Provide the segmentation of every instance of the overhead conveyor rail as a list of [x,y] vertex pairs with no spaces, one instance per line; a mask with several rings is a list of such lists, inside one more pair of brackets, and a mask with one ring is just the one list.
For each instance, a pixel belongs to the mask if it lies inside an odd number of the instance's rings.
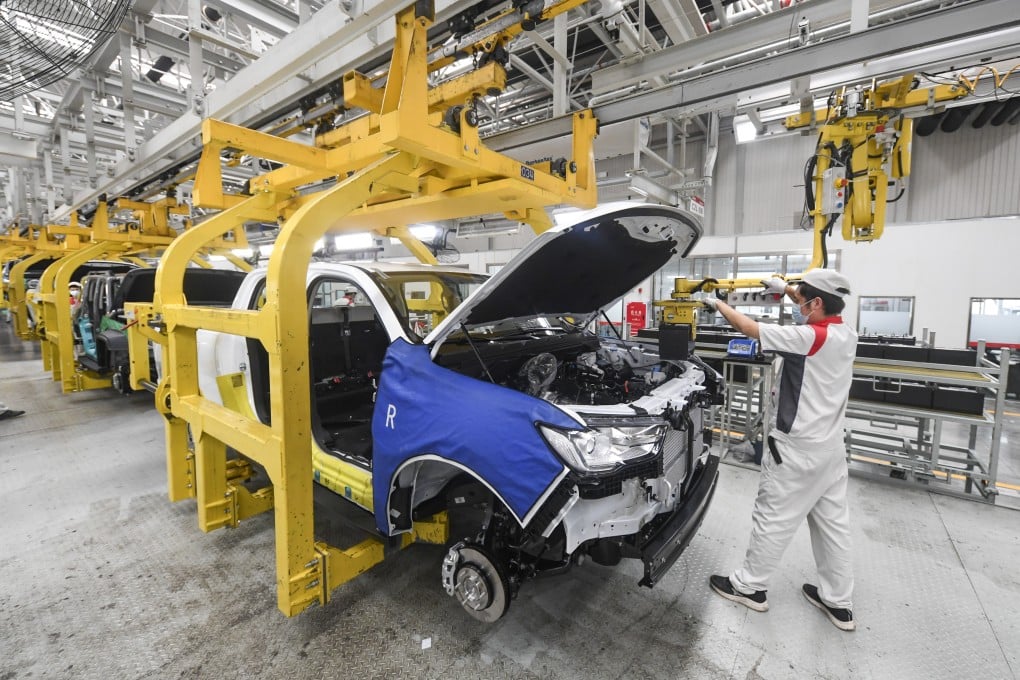
[[[478,137],[475,95],[501,86],[506,76],[498,59],[483,64],[483,76],[473,72],[430,88],[426,33],[433,20],[433,8],[423,2],[397,14],[395,47],[384,87],[376,88],[361,74],[349,73],[343,78],[345,103],[356,103],[370,113],[343,127],[319,135],[313,147],[208,119],[203,124],[203,152],[193,194],[197,206],[220,208],[219,213],[173,240],[159,263],[153,305],[133,305],[132,380],[140,382],[142,368],[135,352],[148,338],[166,344],[155,402],[166,418],[167,466],[171,500],[196,497],[200,527],[206,531],[235,524],[247,517],[273,508],[275,517],[278,605],[285,614],[294,615],[315,603],[328,603],[332,590],[383,559],[385,543],[373,538],[346,550],[315,541],[312,499],[313,481],[306,274],[316,242],[328,234],[367,230],[401,239],[421,261],[435,263],[433,255],[409,233],[408,224],[491,213],[496,205],[511,219],[527,222],[539,233],[552,225],[543,207],[563,203],[593,208],[597,198],[592,145],[598,124],[589,110],[574,114],[571,158],[528,165],[488,149]],[[252,220],[283,224],[268,264],[264,305],[250,312],[187,305],[182,283],[187,264],[209,241]],[[199,392],[197,332],[203,329],[258,339],[268,354],[271,424],[260,422],[245,408],[230,411]],[[221,153],[226,150],[286,163],[250,181],[250,194],[225,193],[221,178]],[[446,538],[445,515],[415,524],[414,532],[400,547],[415,539],[442,543]],[[252,492],[239,482],[249,473],[247,460],[261,465],[272,485]],[[324,179],[336,179],[334,186],[308,193],[308,188],[325,186]],[[241,454],[241,461],[227,461],[227,447]],[[554,5],[540,16],[545,19],[559,10]],[[499,35],[490,39],[490,49],[498,46]]]
[[[742,63],[732,67],[686,79],[593,107],[594,113],[604,126],[667,111],[680,115],[692,115],[740,104],[749,107],[790,98],[789,81],[810,75],[812,88],[829,89],[846,82],[892,77],[918,70],[928,70],[971,58],[976,54],[1001,52],[1013,56],[1020,36],[1020,18],[1013,0],[981,0],[939,10]],[[493,149],[505,151],[560,139],[570,132],[570,118],[563,116],[488,137],[487,142]],[[673,72],[685,63],[687,43],[643,56],[640,62],[644,80],[655,74]],[[719,31],[718,40],[726,40],[726,31]],[[704,41],[715,39],[711,35],[698,39]]]
[[[25,228],[25,235],[13,237],[10,242],[21,247],[20,251],[12,246],[5,257],[12,263],[6,271],[8,279],[4,285],[4,296],[14,324],[15,332],[21,340],[38,340],[37,328],[29,313],[38,311],[30,308],[27,274],[46,267],[43,263],[54,261],[81,248],[87,239],[87,235],[80,231],[63,227],[30,225]],[[57,238],[59,232],[63,233],[64,239]]]

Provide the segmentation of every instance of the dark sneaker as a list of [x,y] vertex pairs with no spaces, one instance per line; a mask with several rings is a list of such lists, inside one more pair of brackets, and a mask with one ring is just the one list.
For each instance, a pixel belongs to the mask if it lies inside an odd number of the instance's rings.
[[836,608],[827,606],[820,598],[817,587],[810,584],[803,584],[802,591],[807,600],[826,614],[830,621],[838,628],[845,631],[852,631],[856,629],[856,625],[851,610],[843,608]]
[[7,410],[0,411],[0,420],[2,420],[16,417],[24,414],[25,412],[21,410],[13,410],[9,409]]
[[764,612],[768,610],[768,605],[765,590],[757,591],[751,594],[744,594],[734,589],[728,577],[719,575],[712,575],[709,580],[711,589],[726,599],[743,605],[755,611]]

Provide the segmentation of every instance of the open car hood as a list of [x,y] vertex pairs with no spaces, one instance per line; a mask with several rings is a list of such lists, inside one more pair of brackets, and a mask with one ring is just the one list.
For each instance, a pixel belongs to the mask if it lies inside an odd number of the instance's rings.
[[481,286],[424,339],[435,351],[450,333],[461,326],[491,323],[504,319],[538,315],[591,314],[615,301],[663,266],[676,254],[686,256],[701,236],[701,227],[691,214],[675,208],[653,205],[616,204],[580,213],[574,223],[553,228],[534,239],[504,267]]

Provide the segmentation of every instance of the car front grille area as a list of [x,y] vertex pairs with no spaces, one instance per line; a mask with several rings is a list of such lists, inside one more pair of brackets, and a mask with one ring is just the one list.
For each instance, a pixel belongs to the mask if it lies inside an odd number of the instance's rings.
[[667,432],[663,446],[663,468],[667,475],[668,475],[675,463],[681,462],[682,457],[686,450],[687,435],[685,431],[671,429]]
[[686,473],[686,455],[688,455],[687,432],[670,428],[663,441],[660,455],[653,458],[627,464],[610,474],[597,477],[590,477],[578,481],[579,494],[582,499],[600,499],[620,493],[624,481],[631,478],[650,479],[665,476],[673,484],[683,481]]
[[578,481],[579,496],[583,499],[600,499],[620,493],[622,489],[622,484],[625,480],[633,478],[647,479],[661,476],[663,470],[662,466],[663,460],[660,455],[646,460],[627,464],[609,474]]

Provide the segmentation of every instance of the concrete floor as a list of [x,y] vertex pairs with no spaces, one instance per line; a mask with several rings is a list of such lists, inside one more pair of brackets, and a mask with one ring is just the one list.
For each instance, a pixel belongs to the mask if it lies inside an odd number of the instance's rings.
[[162,426],[147,394],[124,398],[110,391],[63,395],[42,371],[36,348],[11,339],[8,325],[0,322],[0,399],[29,413],[0,424],[0,680],[31,678],[403,677],[452,678],[893,678],[1015,678],[1020,669],[1020,515],[1016,511],[856,478],[849,483],[855,546],[857,632],[841,633],[800,596],[800,584],[814,579],[807,528],[799,532],[769,593],[771,611],[760,615],[708,592],[708,574],[730,571],[741,559],[749,531],[757,473],[723,465],[718,492],[704,525],[679,562],[653,591],[637,587],[641,565],[629,562],[611,569],[588,563],[564,576],[528,584],[502,620],[488,627],[473,621],[440,590],[441,548],[414,546],[338,590],[330,604],[287,620],[276,608],[271,516],[253,518],[236,529],[205,535],[196,526],[194,502],[171,503],[166,499]]

